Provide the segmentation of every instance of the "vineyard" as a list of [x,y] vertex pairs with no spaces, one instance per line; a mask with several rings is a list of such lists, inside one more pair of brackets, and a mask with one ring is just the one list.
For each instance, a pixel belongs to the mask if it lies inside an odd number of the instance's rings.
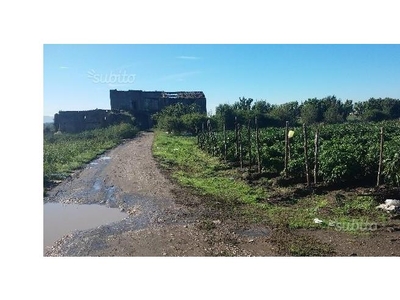
[[232,165],[256,174],[272,178],[285,178],[298,183],[335,185],[336,184],[362,184],[375,185],[384,184],[396,186],[400,186],[400,121],[390,121],[378,123],[352,123],[296,127],[292,128],[287,124],[286,128],[268,128],[258,129],[256,120],[247,124],[236,124],[235,130],[214,131],[210,123],[203,127],[198,136],[198,144],[200,148]]

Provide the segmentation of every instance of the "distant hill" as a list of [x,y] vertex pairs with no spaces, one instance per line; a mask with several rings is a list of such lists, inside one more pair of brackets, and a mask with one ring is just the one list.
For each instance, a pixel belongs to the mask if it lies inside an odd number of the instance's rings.
[[53,123],[53,117],[51,116],[44,116],[44,120],[43,123]]

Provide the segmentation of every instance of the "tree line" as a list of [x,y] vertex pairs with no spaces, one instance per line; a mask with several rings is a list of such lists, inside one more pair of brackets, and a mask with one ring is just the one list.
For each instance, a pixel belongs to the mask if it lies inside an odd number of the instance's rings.
[[198,132],[208,119],[213,128],[221,129],[225,125],[226,129],[230,130],[235,128],[235,123],[245,124],[257,118],[259,127],[283,127],[287,121],[293,126],[304,124],[310,125],[318,123],[333,124],[348,122],[356,122],[371,121],[376,122],[386,120],[400,119],[400,100],[391,98],[371,98],[366,101],[353,103],[352,99],[343,101],[337,98],[333,95],[321,99],[313,98],[308,99],[301,103],[294,101],[282,104],[271,104],[264,100],[255,101],[251,98],[240,97],[239,100],[231,104],[221,104],[216,107],[215,115],[209,116],[200,112],[200,108],[194,104],[188,106],[181,103],[167,107],[162,111],[154,115],[153,118],[158,128],[169,131],[178,132],[188,131],[194,133]]

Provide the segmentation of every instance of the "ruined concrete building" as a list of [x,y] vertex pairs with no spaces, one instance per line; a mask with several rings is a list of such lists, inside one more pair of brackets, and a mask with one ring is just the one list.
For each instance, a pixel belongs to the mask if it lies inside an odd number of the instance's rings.
[[147,129],[153,126],[151,116],[169,105],[180,103],[186,105],[197,104],[200,108],[201,112],[206,113],[206,99],[204,93],[200,91],[186,92],[182,91],[178,92],[150,91],[134,90],[122,91],[114,90],[110,90],[110,98],[111,110],[98,109],[85,111],[61,111],[54,116],[54,124],[57,131],[74,133],[104,127],[124,121],[125,122],[130,121],[128,115],[123,112],[128,112],[135,117],[136,123],[141,129]]
[[73,133],[80,132],[85,130],[89,130],[102,127],[107,122],[107,118],[108,110],[99,110],[95,110],[83,111],[61,111],[54,115],[54,123],[56,130],[63,132],[68,132]]
[[126,114],[110,111],[112,110],[94,109],[96,110],[78,111],[61,111],[55,114],[54,119],[54,123],[56,130],[63,132],[74,133],[82,132],[82,131],[95,129],[99,128],[103,128],[113,124],[117,124],[123,122],[130,122],[132,121],[130,116]]
[[200,91],[185,92],[185,91],[174,92],[154,91],[131,90],[127,91],[110,90],[110,94],[111,110],[123,110],[131,112],[135,117],[141,128],[148,128],[152,127],[151,115],[161,110],[167,106],[179,103],[182,103],[186,105],[197,104],[200,108],[201,112],[206,113],[206,99],[204,93]]

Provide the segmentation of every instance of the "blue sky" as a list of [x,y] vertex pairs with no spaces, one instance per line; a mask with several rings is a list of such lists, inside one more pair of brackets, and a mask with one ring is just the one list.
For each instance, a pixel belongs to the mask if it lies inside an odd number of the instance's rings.
[[214,110],[218,104],[235,102],[240,97],[246,97],[278,104],[290,101],[303,101],[309,98],[333,95],[343,100],[363,101],[373,97],[385,97],[400,98],[400,45],[396,44],[267,44],[107,44],[100,45],[91,44],[45,44],[43,48],[44,70],[44,115],[53,115],[60,110],[69,110],[106,109],[110,108],[109,89],[127,90],[131,89],[175,91],[184,90],[200,90],[205,93],[207,100],[207,110]]

